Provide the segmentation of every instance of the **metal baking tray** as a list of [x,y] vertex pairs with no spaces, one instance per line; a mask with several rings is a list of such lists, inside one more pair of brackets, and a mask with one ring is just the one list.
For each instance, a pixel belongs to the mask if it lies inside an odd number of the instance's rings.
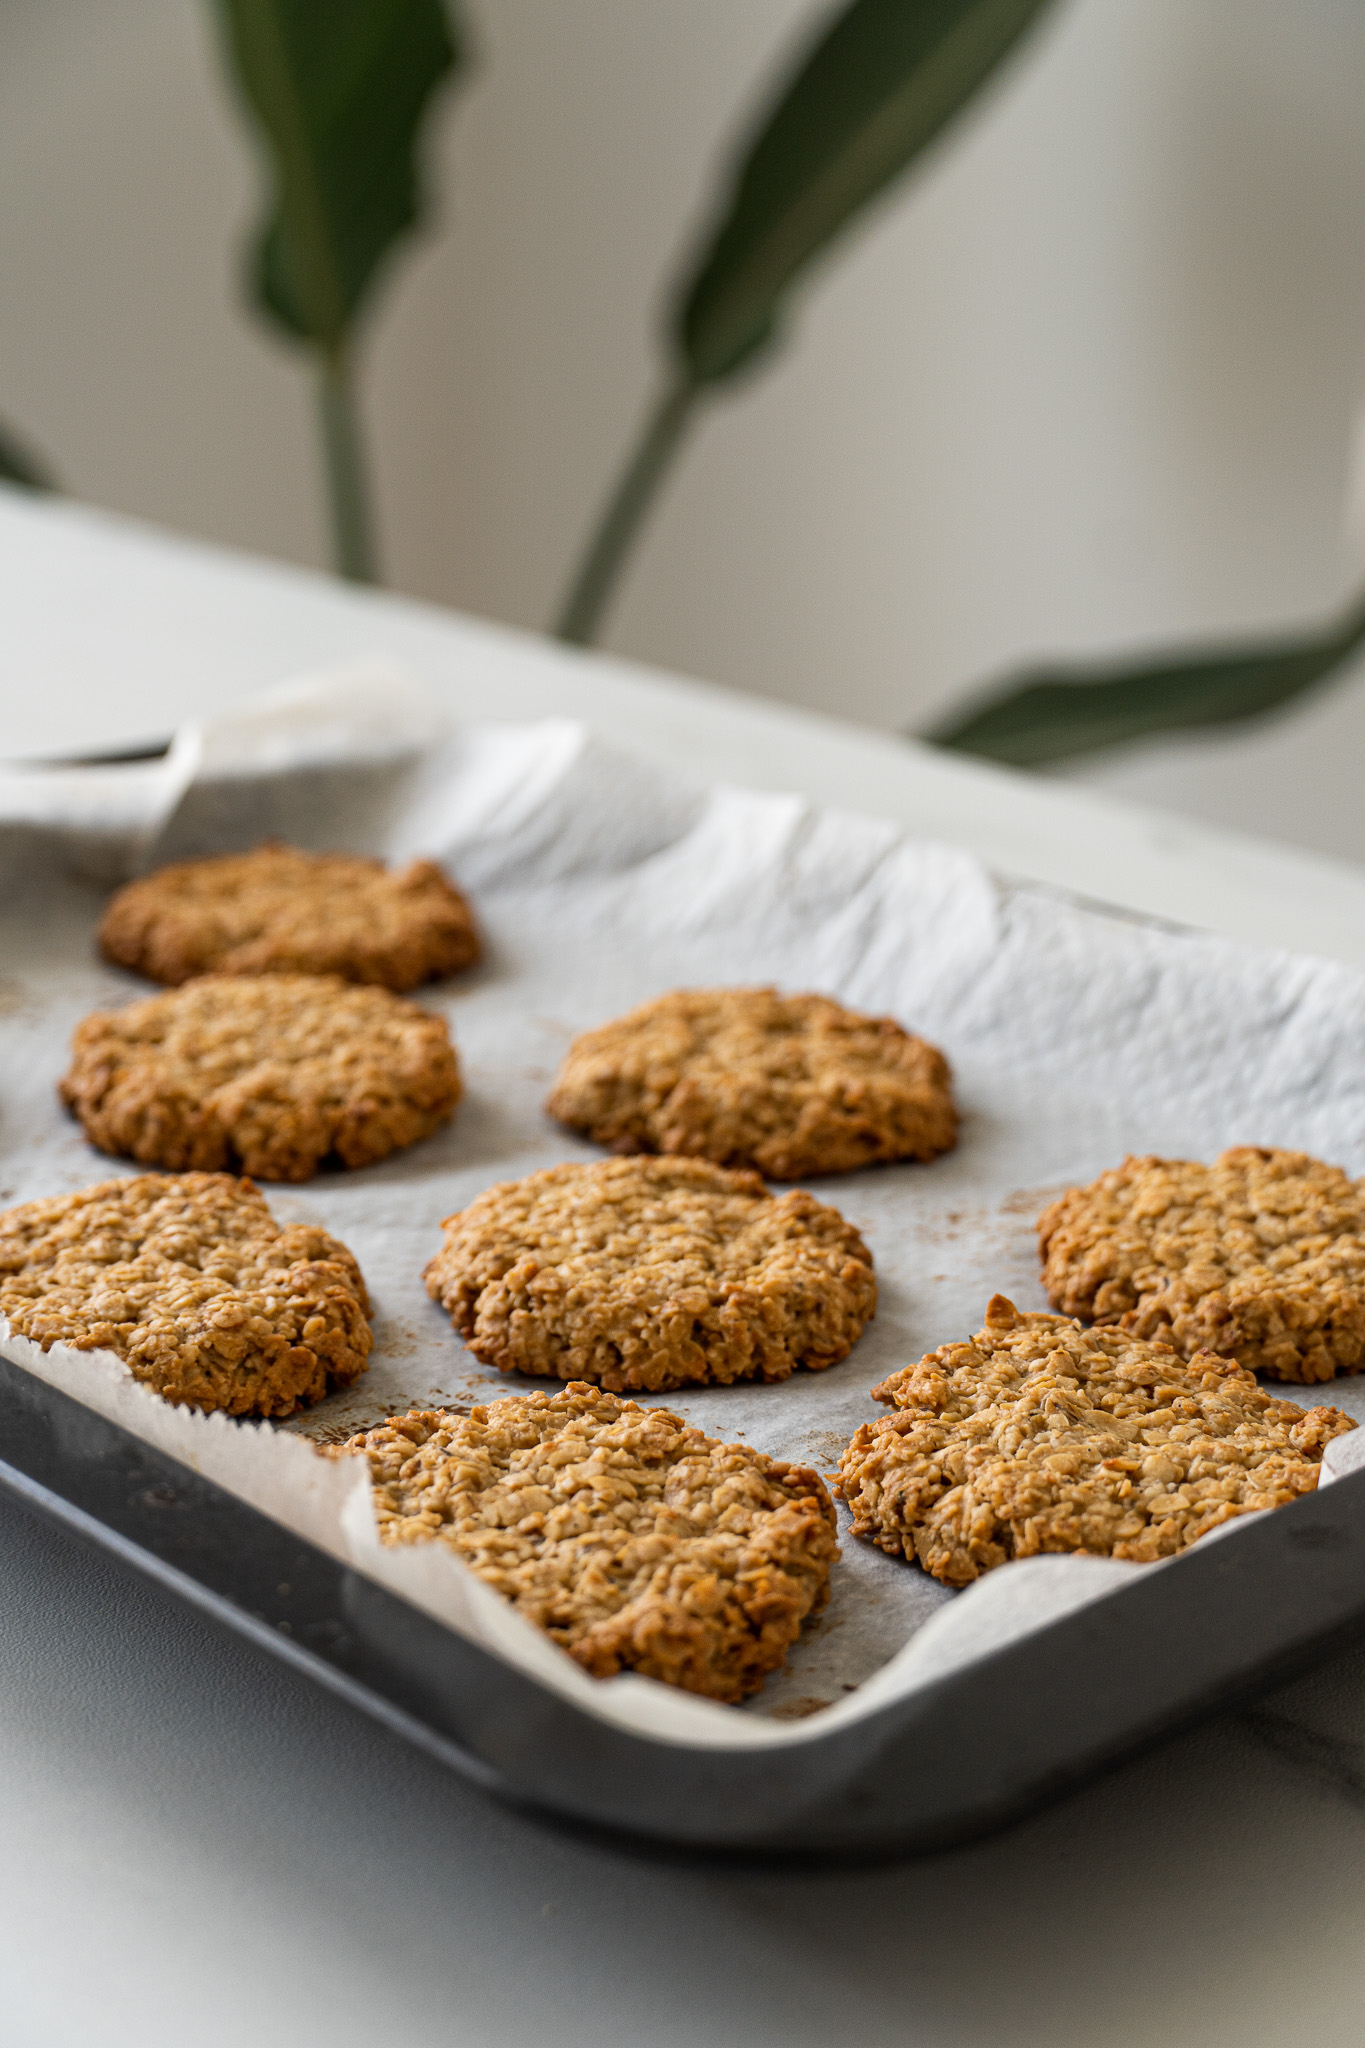
[[[1356,1473],[1161,1565],[1130,1573],[1116,1590],[857,1717],[807,1718],[789,1743],[691,1743],[630,1730],[538,1681],[21,1367],[0,1357],[0,1485],[11,1496],[98,1546],[496,1794],[564,1821],[703,1853],[855,1858],[939,1848],[979,1836],[1044,1803],[1172,1730],[1275,1684],[1365,1629],[1365,1472]],[[552,957],[542,931],[534,948],[521,936],[517,1001],[529,1016],[551,999],[572,1008],[579,976],[585,1019],[628,1006],[613,960]],[[927,1319],[942,1338],[1022,1268],[1012,1233],[983,1247],[983,1290],[963,1262],[952,1304],[939,1293]],[[827,1419],[845,1439],[871,1381],[917,1354],[889,1323],[886,1339],[872,1333],[863,1365],[828,1387]],[[730,1391],[692,1414],[715,1432],[769,1443]],[[947,1166],[938,1208],[970,1199],[972,1182]],[[257,838],[274,817],[269,785],[239,830]],[[330,782],[315,802],[321,844],[330,843],[335,790]],[[468,1171],[505,1167],[503,1130]],[[941,1256],[925,1239],[921,1292],[927,1303]],[[847,1560],[857,1572],[909,1570],[872,1553]],[[724,980],[755,972],[751,961],[710,964],[706,971]],[[298,781],[290,782],[290,833],[303,842]],[[1358,996],[1353,986],[1341,1029],[1357,1044]],[[488,1399],[497,1376],[483,1373],[461,1394]],[[891,1182],[858,1195],[858,1207],[886,1203]],[[819,1463],[816,1451],[776,1440],[773,1449]],[[1055,1152],[1037,1174],[1076,1169]],[[523,1092],[539,1113],[541,1083],[527,1078]],[[1102,1131],[1087,1139],[1107,1159],[1109,1141]],[[526,961],[544,953],[538,982]],[[322,1219],[346,1238],[344,1217]],[[979,1093],[987,1126],[993,1098]],[[1365,1111],[1355,1149],[1365,1150]]]
[[0,1484],[7,1493],[335,1693],[492,1793],[565,1820],[697,1851],[849,1859],[937,1849],[989,1833],[1175,1730],[1277,1683],[1365,1631],[1365,1471],[1350,1475],[1219,1540],[1207,1542],[1084,1608],[827,1736],[762,1751],[691,1746],[634,1735],[586,1713],[66,1395],[0,1358]]

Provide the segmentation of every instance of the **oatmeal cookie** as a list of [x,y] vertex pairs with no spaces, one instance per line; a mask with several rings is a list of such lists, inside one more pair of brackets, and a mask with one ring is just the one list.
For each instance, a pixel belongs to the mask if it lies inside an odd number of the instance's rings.
[[336,973],[351,982],[376,984],[401,992],[467,967],[479,957],[480,942],[469,904],[434,862],[422,860],[391,870],[380,860],[310,853],[281,844],[267,844],[247,853],[204,858],[166,866],[121,888],[109,902],[99,930],[100,947],[111,961],[163,984],[177,985],[211,970],[240,975],[271,972]]
[[444,1220],[444,1246],[426,1269],[426,1285],[477,1357],[501,1370],[594,1382],[615,1391],[786,1378],[796,1366],[821,1369],[844,1359],[874,1311],[876,1290],[870,1254],[852,1225],[802,1190],[773,1198],[759,1177],[694,1160],[625,1158],[553,1167],[491,1188],[464,1210]]
[[1206,1349],[1279,1380],[1313,1384],[1365,1366],[1365,1184],[1304,1154],[1270,1148],[1240,1147],[1223,1152],[1212,1165],[1152,1157],[1130,1158],[1086,1188],[1072,1189],[1043,1212],[1038,1227],[1044,1282],[1053,1304],[1064,1312],[1118,1326],[1189,1356]]
[[12,1329],[48,1349],[55,1343],[116,1353],[137,1378],[171,1402],[232,1415],[286,1416],[364,1372],[372,1343],[369,1298],[355,1259],[344,1245],[313,1225],[279,1228],[252,1182],[222,1174],[192,1173],[172,1179],[151,1175],[109,1181],[74,1194],[30,1202],[0,1215],[0,1310]]
[[354,986],[332,975],[202,976],[174,990],[84,1019],[74,1034],[71,1067],[60,1085],[61,1096],[100,1150],[175,1170],[236,1168],[269,1181],[305,1181],[330,1156],[355,1169],[429,1135],[448,1119],[462,1092],[458,1064],[443,1020],[380,988]]
[[561,1392],[499,1399],[467,1415],[417,1410],[354,1438],[341,1451],[368,1457],[381,1539],[391,1545],[442,1539],[482,1578],[598,1678],[629,1670],[724,1701],[739,1701],[782,1664],[806,1617],[824,1607],[836,1547],[834,1509],[818,1474],[741,1445],[721,1443],[666,1410],[648,1409],[576,1382]]
[[546,1107],[553,1117],[617,1152],[691,1155],[787,1181],[902,1159],[928,1161],[955,1145],[957,1120],[948,1065],[939,1051],[888,1018],[869,1017],[818,995],[781,996],[773,988],[730,988],[669,993],[577,1038],[569,1049]]
[[945,1584],[960,1586],[1010,1559],[1079,1551],[1143,1562],[1171,1556],[1234,1517],[1287,1503],[1316,1487],[1323,1448],[1356,1425],[1335,1407],[1303,1408],[1268,1395],[1242,1366],[1204,1351],[1187,1362],[1167,1347],[1058,1316],[1020,1313],[1002,1296],[990,1301],[985,1328],[970,1342],[945,1345],[872,1390],[896,1412],[858,1430],[843,1455],[837,1488],[852,1511],[854,1533],[915,1561]]

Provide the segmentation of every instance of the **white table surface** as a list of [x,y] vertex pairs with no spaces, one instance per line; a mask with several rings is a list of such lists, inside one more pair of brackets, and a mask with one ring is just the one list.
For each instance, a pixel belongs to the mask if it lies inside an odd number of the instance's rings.
[[[1276,1697],[1177,1740],[1003,1837],[956,1853],[868,1872],[787,1873],[631,1854],[503,1810],[360,1716],[57,1533],[0,1504],[0,2043],[75,2048],[406,2042],[766,2048],[842,2041],[949,2048],[1156,2048],[1361,2043],[1365,2029],[1365,1650],[1344,1655]],[[867,809],[971,846],[1003,869],[1168,917],[1365,963],[1365,874],[964,763],[752,699],[544,647],[525,637],[152,534],[86,511],[0,494],[0,627],[6,755],[61,754],[149,735],[288,674],[366,651],[398,654],[466,711],[495,716],[583,715],[634,747],[715,774]]]

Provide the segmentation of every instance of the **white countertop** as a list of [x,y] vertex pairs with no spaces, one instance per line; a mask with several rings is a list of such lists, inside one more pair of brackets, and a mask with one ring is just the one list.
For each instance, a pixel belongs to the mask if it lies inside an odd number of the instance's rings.
[[[334,1700],[53,1531],[0,1504],[0,2040],[21,2047],[416,2043],[762,2047],[840,2041],[949,2048],[1155,2048],[1358,2043],[1365,2034],[1365,1650],[1343,1655],[1287,1692],[1176,1741],[1002,1838],[953,1854],[868,1872],[786,1873],[631,1854],[504,1810]],[[803,790],[968,844],[1000,868],[1138,910],[1365,964],[1365,874],[931,753],[837,722],[545,646],[516,634],[0,492],[0,593],[6,756],[67,754],[163,734],[181,717],[345,655],[395,653],[470,714],[584,716],[635,748],[736,781]]]
[[205,547],[57,500],[41,501],[0,485],[0,607],[4,717],[0,759],[85,752],[163,736],[190,710],[209,713],[292,674],[370,653],[391,653],[444,693],[461,714],[495,718],[584,717],[634,749],[711,778],[806,793],[970,847],[996,868],[1160,917],[1365,965],[1365,869],[1118,802],[1085,789],[957,758],[869,728],[574,650],[402,598],[351,589],[314,574]]

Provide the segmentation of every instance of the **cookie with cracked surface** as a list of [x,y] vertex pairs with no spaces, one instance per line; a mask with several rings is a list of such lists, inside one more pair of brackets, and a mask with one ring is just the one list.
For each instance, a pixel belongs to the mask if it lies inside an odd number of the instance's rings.
[[948,1065],[940,1052],[889,1018],[867,1016],[819,995],[782,996],[774,988],[728,988],[671,992],[575,1039],[563,1063],[546,1108],[558,1120],[617,1152],[695,1155],[721,1165],[755,1169],[772,1179],[791,1180],[898,1160],[931,1160],[956,1143],[957,1119]]
[[443,1223],[443,1246],[426,1270],[426,1285],[476,1356],[501,1370],[598,1383],[614,1392],[787,1378],[795,1367],[825,1368],[845,1357],[876,1308],[871,1256],[854,1227],[802,1190],[773,1198],[758,1176],[681,1158],[622,1158],[553,1167],[492,1188]]
[[896,1412],[857,1430],[843,1456],[836,1488],[851,1509],[854,1533],[915,1562],[947,1585],[962,1586],[999,1563],[1046,1553],[1084,1552],[1143,1562],[1171,1556],[1235,1517],[1287,1503],[1315,1488],[1326,1443],[1356,1426],[1335,1407],[1303,1408],[1267,1394],[1243,1367],[1205,1351],[1186,1361],[1170,1349],[1110,1328],[1085,1328],[1067,1317],[1021,1313],[999,1295],[989,1304],[985,1327],[969,1342],[945,1345],[872,1390]]
[[267,1181],[307,1180],[328,1157],[351,1169],[368,1165],[433,1133],[451,1114],[462,1093],[458,1064],[444,1021],[384,989],[351,985],[336,976],[202,976],[176,989],[82,1020],[73,1037],[72,1062],[59,1090],[94,1144],[103,1151],[174,1170],[237,1168]]
[[837,1546],[833,1505],[818,1474],[742,1445],[722,1443],[664,1409],[649,1410],[581,1382],[551,1396],[540,1392],[496,1400],[465,1415],[417,1410],[353,1438],[339,1451],[368,1457],[381,1540],[391,1545],[443,1540],[484,1580],[598,1678],[628,1670],[724,1701],[740,1701],[782,1664],[806,1617],[824,1607]]
[[174,986],[207,972],[258,974],[270,972],[329,974],[402,992],[472,965],[480,953],[479,935],[468,902],[434,862],[420,859],[398,870],[370,858],[315,854],[282,844],[266,844],[248,853],[216,856],[169,865],[122,887],[110,900],[99,928],[99,944],[109,960],[160,983]]
[[1212,1164],[1134,1156],[1087,1187],[1072,1189],[1050,1205],[1037,1224],[1045,1287],[1055,1307],[1171,1346],[1186,1357],[1207,1349],[1279,1380],[1313,1384],[1365,1367],[1365,1184],[1303,1153],[1245,1146],[1223,1152]]
[[57,1342],[80,1350],[107,1349],[124,1361],[136,1378],[173,1403],[236,1416],[286,1416],[364,1372],[372,1344],[367,1291],[355,1259],[344,1245],[313,1225],[278,1226],[252,1182],[221,1174],[192,1173],[174,1178],[152,1175],[108,1181],[74,1194],[33,1201],[0,1215],[0,1310],[12,1329],[47,1349]]

